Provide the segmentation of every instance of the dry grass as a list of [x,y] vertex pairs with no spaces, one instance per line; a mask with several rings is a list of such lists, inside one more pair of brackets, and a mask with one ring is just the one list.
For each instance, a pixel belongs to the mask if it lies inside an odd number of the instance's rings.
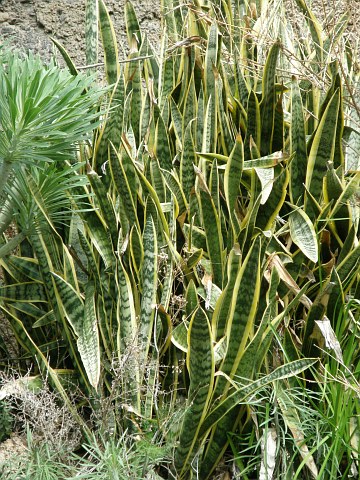
[[55,451],[60,448],[63,450],[73,451],[75,447],[79,444],[81,437],[80,429],[73,419],[71,414],[55,393],[51,391],[47,383],[37,379],[42,383],[41,387],[34,388],[34,377],[26,376],[22,377],[15,373],[9,374],[0,371],[0,400],[5,398],[11,412],[15,419],[16,429],[17,433],[24,434],[28,428],[32,432],[34,442],[46,443]]

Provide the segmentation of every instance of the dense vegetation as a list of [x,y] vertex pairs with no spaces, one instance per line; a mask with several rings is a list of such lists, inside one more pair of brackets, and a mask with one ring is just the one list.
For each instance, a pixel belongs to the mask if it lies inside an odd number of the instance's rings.
[[[0,331],[2,386],[0,393],[0,440],[11,431],[11,412],[20,411],[32,446],[37,441],[36,456],[17,467],[25,478],[76,478],[135,478],[231,478],[315,479],[356,478],[359,467],[360,280],[359,207],[360,152],[359,77],[356,48],[343,35],[347,21],[346,14],[326,32],[303,0],[298,0],[298,26],[308,33],[300,38],[287,18],[282,2],[190,2],[186,6],[172,0],[164,0],[161,45],[155,50],[139,27],[131,2],[124,7],[130,53],[121,61],[110,16],[102,0],[86,1],[86,74],[79,73],[63,46],[57,44],[67,64],[68,70],[2,49],[0,73],[0,196],[1,264],[0,305],[8,329]],[[97,87],[98,33],[104,50],[106,86]],[[32,436],[41,421],[41,397],[46,399],[47,420],[36,440]],[[62,454],[68,447],[77,454],[64,466]],[[1,478],[20,478],[5,464]]]

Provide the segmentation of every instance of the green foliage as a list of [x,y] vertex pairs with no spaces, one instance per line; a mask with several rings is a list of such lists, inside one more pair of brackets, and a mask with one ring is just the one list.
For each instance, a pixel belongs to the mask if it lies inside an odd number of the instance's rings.
[[161,477],[157,476],[153,468],[154,465],[164,460],[164,449],[160,447],[153,447],[140,441],[134,446],[126,437],[126,433],[117,440],[112,439],[105,441],[100,441],[94,437],[90,439],[89,444],[83,446],[85,450],[85,454],[82,459],[77,455],[73,456],[76,470],[76,475],[68,477],[68,480],[82,479],[93,480],[122,479],[129,478],[139,480],[146,478],[156,480]]
[[1,102],[1,122],[0,153],[1,163],[27,163],[37,161],[54,161],[64,159],[69,159],[74,150],[74,142],[83,138],[94,128],[94,122],[98,115],[92,110],[99,98],[101,90],[95,89],[85,94],[91,83],[92,79],[81,76],[73,76],[53,64],[44,66],[40,58],[30,55],[24,59],[15,53],[9,53],[1,59],[0,82],[2,91]]
[[12,431],[14,420],[9,407],[5,401],[1,400],[0,401],[0,442],[2,442],[7,439],[10,435]]
[[[7,255],[24,240],[24,234],[29,235],[38,225],[37,210],[46,209],[42,212],[47,222],[53,222],[54,218],[47,218],[50,208],[60,223],[63,219],[60,213],[64,192],[79,185],[77,176],[65,169],[64,162],[75,163],[78,142],[89,139],[89,135],[97,124],[100,112],[95,109],[104,90],[91,86],[92,79],[81,75],[74,76],[53,64],[45,66],[40,59],[31,54],[24,58],[18,54],[10,51],[1,56],[0,75],[1,96],[0,101],[0,194],[1,201],[0,216],[0,233],[3,234],[9,226],[15,215],[19,224],[19,236],[12,239],[12,243],[1,250],[1,256]],[[64,206],[65,213],[69,208],[68,204]],[[57,212],[53,207],[57,203]],[[80,168],[76,164],[75,171]]]
[[53,445],[34,438],[29,429],[27,435],[27,446],[23,445],[23,450],[15,456],[11,456],[9,451],[9,457],[0,464],[1,477],[5,480],[14,480],[20,478],[38,480],[69,480],[76,479],[99,480],[122,479],[129,478],[136,480],[148,479],[153,480],[162,479],[156,473],[153,466],[161,461],[166,460],[166,452],[164,448],[156,446],[152,446],[147,443],[140,441],[134,446],[125,435],[116,440],[112,438],[106,440],[93,437],[89,438],[89,442],[82,446],[82,452],[70,454],[58,444],[56,449]]
[[[133,7],[127,2],[125,14],[130,51],[125,68],[120,69],[115,32],[104,2],[87,2],[87,59],[96,59],[97,17],[105,54],[105,73],[109,86],[106,109],[99,125],[91,108],[98,93],[83,79],[81,94],[85,105],[74,104],[72,116],[80,122],[69,137],[71,149],[92,126],[94,139],[78,148],[78,162],[59,162],[58,148],[64,153],[57,129],[46,157],[54,162],[41,167],[43,147],[28,152],[32,165],[5,186],[7,219],[14,208],[18,240],[3,243],[1,261],[5,281],[0,287],[0,306],[10,320],[24,366],[30,357],[60,393],[89,438],[89,428],[70,402],[65,380],[70,376],[96,418],[105,404],[109,404],[111,430],[120,437],[126,430],[134,439],[156,422],[157,434],[147,442],[174,446],[174,464],[170,469],[177,478],[209,479],[230,446],[245,473],[250,467],[236,445],[243,445],[243,438],[271,438],[272,430],[249,420],[253,398],[265,388],[271,389],[281,412],[281,428],[288,428],[293,438],[281,444],[283,459],[293,459],[279,470],[279,475],[313,475],[320,470],[335,478],[343,467],[334,457],[346,458],[346,472],[353,468],[352,454],[358,449],[349,432],[357,428],[356,386],[348,391],[340,381],[342,375],[354,382],[360,348],[351,349],[346,331],[358,339],[359,329],[354,305],[359,293],[359,172],[354,167],[354,154],[342,147],[346,140],[356,147],[357,133],[346,119],[355,117],[356,105],[347,99],[358,81],[353,59],[340,40],[345,18],[328,37],[305,2],[297,2],[308,23],[309,39],[293,41],[293,30],[272,16],[268,37],[260,34],[264,20],[276,10],[272,2],[259,2],[257,11],[229,3],[183,6],[171,1],[163,2],[165,31],[157,54],[140,30]],[[343,400],[348,408],[343,433],[348,439],[345,449],[340,440],[331,446],[331,422],[326,423],[321,440],[305,439],[304,416],[287,390],[296,385],[302,393],[308,411],[323,419],[332,417]],[[37,110],[36,123],[42,126],[48,116],[46,108]],[[310,386],[325,398],[318,407],[309,393]],[[260,454],[262,467],[266,469],[267,446]],[[329,374],[336,379],[335,388],[329,382]],[[70,84],[79,79],[73,70]]]

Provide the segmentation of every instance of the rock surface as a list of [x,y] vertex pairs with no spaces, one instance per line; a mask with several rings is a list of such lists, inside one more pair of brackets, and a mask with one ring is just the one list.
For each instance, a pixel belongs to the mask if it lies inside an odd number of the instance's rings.
[[[0,0],[0,45],[3,43],[32,50],[40,54],[47,60],[51,57],[54,47],[50,39],[52,36],[64,46],[77,66],[85,65],[84,47],[85,43],[85,0]],[[148,33],[149,38],[155,43],[159,37],[160,19],[160,2],[153,2],[149,0],[134,0],[133,4],[137,14],[141,28]],[[106,5],[110,13],[121,48],[121,43],[126,41],[126,37],[124,21],[124,6],[125,0],[106,0]]]

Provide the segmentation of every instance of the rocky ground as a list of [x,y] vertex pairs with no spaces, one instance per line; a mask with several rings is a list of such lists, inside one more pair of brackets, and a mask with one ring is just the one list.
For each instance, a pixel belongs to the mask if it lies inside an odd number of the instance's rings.
[[[85,64],[84,46],[84,34],[85,0],[0,0],[0,44],[6,42],[12,45],[20,46],[40,53],[45,59],[49,59],[53,51],[53,45],[49,37],[53,37],[65,46],[78,67]],[[150,39],[155,42],[159,39],[160,16],[160,2],[148,0],[133,0],[133,4],[138,16],[141,28],[148,33]],[[113,21],[119,42],[125,41],[126,36],[124,22],[124,0],[106,0],[106,4]]]

